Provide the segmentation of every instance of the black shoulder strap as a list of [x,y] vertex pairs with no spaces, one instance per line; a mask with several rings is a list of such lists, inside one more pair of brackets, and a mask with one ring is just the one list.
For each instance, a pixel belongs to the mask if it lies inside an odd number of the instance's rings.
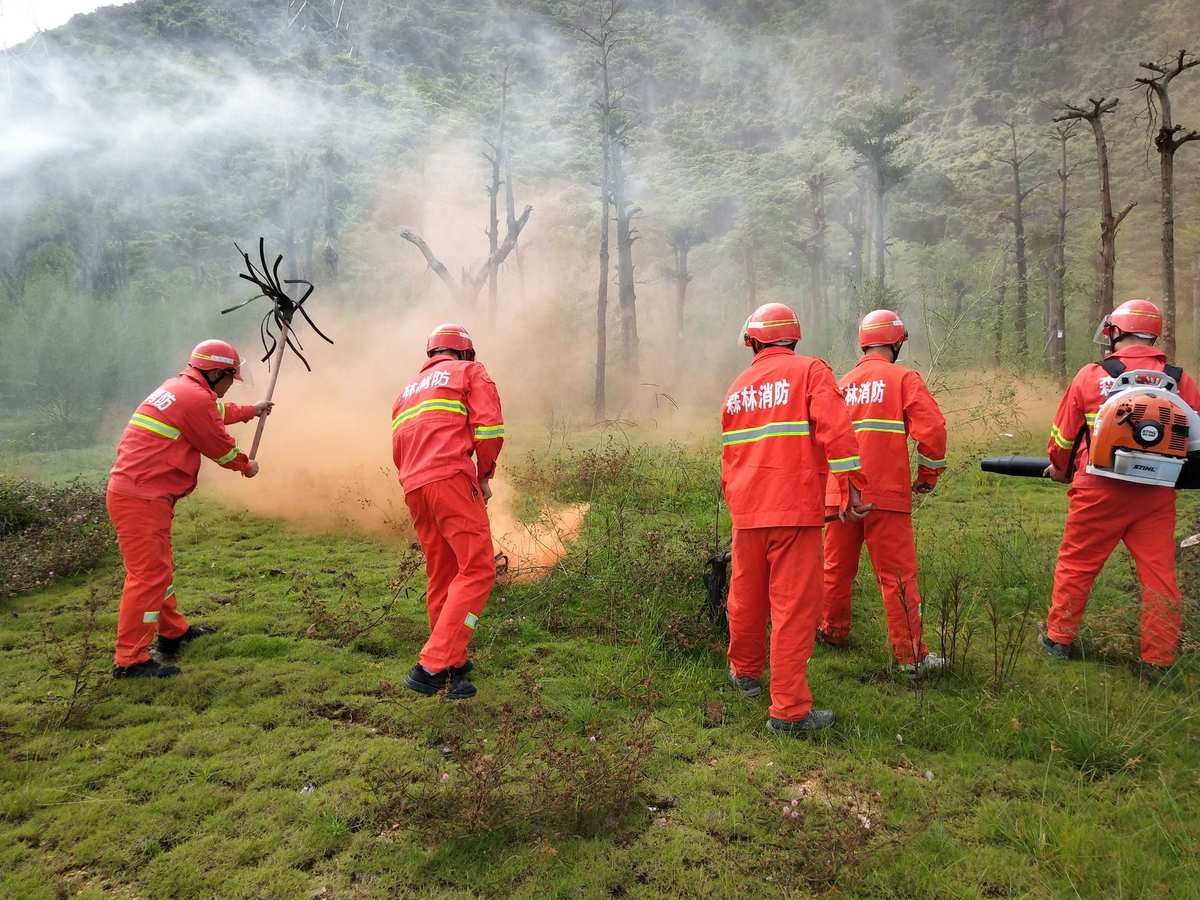
[[1177,387],[1180,383],[1183,375],[1183,369],[1176,365],[1168,363],[1164,367],[1164,372],[1175,381]]
[[[1069,465],[1065,474],[1068,481],[1072,479],[1076,470],[1077,457],[1080,446],[1086,443],[1090,449],[1090,431],[1086,420],[1075,437],[1071,448]],[[1098,363],[1107,375],[1115,379],[1125,372],[1127,367],[1123,361],[1114,357],[1108,357]]]
[[1099,362],[1099,364],[1111,378],[1117,378],[1126,371],[1127,367],[1123,361],[1115,357],[1108,357]]

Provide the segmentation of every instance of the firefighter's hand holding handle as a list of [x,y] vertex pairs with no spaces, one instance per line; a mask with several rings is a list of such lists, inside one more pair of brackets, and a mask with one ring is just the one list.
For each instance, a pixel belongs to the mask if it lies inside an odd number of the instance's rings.
[[261,418],[270,414],[275,404],[270,400],[266,400],[254,405],[255,416]]
[[839,518],[843,521],[859,522],[866,518],[867,514],[875,508],[875,504],[863,504],[859,489],[852,484],[848,484],[849,498],[846,508],[841,511]]
[[1043,473],[1044,476],[1060,483],[1068,483],[1068,479],[1063,471],[1059,469],[1052,463],[1046,467]]
[[259,465],[255,460],[250,460],[246,469],[243,473],[243,476],[247,478],[254,478],[259,472]]

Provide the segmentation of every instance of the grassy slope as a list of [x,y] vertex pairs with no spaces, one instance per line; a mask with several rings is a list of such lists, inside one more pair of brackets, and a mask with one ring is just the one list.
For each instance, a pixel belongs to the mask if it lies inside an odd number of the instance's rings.
[[[767,701],[732,697],[714,635],[695,614],[703,598],[698,555],[711,538],[716,451],[624,449],[619,442],[522,464],[526,492],[593,501],[583,539],[562,568],[540,584],[498,588],[473,644],[480,696],[466,705],[420,700],[395,690],[423,638],[423,611],[414,593],[386,623],[344,646],[311,630],[313,597],[360,620],[355,602],[377,607],[387,596],[398,565],[395,551],[348,535],[313,536],[202,501],[187,501],[176,520],[178,583],[185,612],[222,630],[187,649],[185,676],[164,684],[123,684],[78,727],[56,730],[36,723],[67,686],[46,671],[39,623],[71,636],[88,587],[82,579],[7,604],[0,618],[0,896],[36,897],[63,891],[130,896],[303,896],[326,887],[329,896],[617,894],[794,895],[830,889],[871,896],[1086,895],[1191,895],[1200,881],[1196,661],[1189,656],[1172,686],[1148,688],[1123,664],[1050,665],[1026,641],[1009,686],[989,689],[993,656],[983,601],[995,598],[1007,619],[1030,598],[1039,617],[1064,498],[1049,485],[989,482],[963,467],[919,513],[928,622],[956,580],[974,600],[975,633],[964,673],[915,690],[889,670],[878,601],[860,576],[855,641],[847,653],[817,649],[810,671],[815,694],[842,719],[833,736],[808,744],[764,734]],[[556,763],[584,788],[529,808],[530,762],[548,745],[564,749]],[[649,702],[653,751],[634,790],[620,767],[624,743],[641,735],[635,712]],[[1119,559],[1105,573],[1090,617],[1100,622],[1126,595],[1128,565]],[[103,647],[115,622],[116,557],[91,580],[113,599],[102,607]],[[720,726],[705,727],[704,704],[725,704]],[[498,734],[515,716],[517,736],[507,750]],[[780,815],[780,805],[796,798],[797,817]],[[500,784],[500,800],[480,786]]]

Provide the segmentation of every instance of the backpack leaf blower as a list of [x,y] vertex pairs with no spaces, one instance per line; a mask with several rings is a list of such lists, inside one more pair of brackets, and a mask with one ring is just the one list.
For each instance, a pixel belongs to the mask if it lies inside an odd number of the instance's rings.
[[[1178,396],[1176,380],[1169,373],[1152,370],[1133,370],[1120,374],[1115,380],[1108,397],[1098,410],[1090,437],[1085,430],[1080,437],[1088,442],[1089,460],[1086,471],[1090,474],[1138,484],[1193,489],[1200,488],[1200,415]],[[1001,474],[1028,477],[1041,477],[1050,460],[1045,457],[1010,456],[985,458],[981,462],[981,470]],[[1071,454],[1073,460],[1079,444],[1078,440]]]

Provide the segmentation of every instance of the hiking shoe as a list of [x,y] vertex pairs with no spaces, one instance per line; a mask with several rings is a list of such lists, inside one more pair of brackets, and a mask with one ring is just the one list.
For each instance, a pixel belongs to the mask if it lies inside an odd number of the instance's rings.
[[1171,671],[1171,667],[1154,664],[1144,661],[1140,661],[1138,668],[1139,679],[1154,684],[1159,684],[1165,681],[1169,676]]
[[836,720],[834,713],[830,710],[811,709],[808,715],[803,719],[796,721],[783,720],[770,717],[767,723],[767,729],[775,734],[797,737],[806,737],[832,727]]
[[177,653],[185,643],[189,643],[199,637],[215,633],[218,629],[214,626],[196,625],[189,625],[188,629],[182,634],[175,638],[167,638],[160,634],[156,638],[156,648],[159,653],[166,655],[171,655]]
[[450,667],[449,671],[452,679],[456,676],[460,678],[469,674],[473,669],[473,665],[472,661],[468,659],[462,666],[456,667]]
[[112,678],[165,678],[179,674],[180,670],[177,666],[164,665],[152,658],[143,662],[130,666],[113,666],[112,673]]
[[473,683],[466,679],[465,674],[458,674],[461,670],[451,669],[449,686],[446,691],[446,699],[451,700],[461,700],[468,699],[476,695],[477,690]]
[[929,672],[941,671],[945,666],[945,660],[936,653],[930,652],[918,663],[912,664],[901,664],[899,667],[900,671],[914,677]]
[[822,644],[833,649],[843,649],[846,645],[846,639],[835,639],[828,633],[818,627],[816,634],[817,641]]
[[1070,659],[1070,653],[1071,645],[1058,643],[1054,641],[1045,634],[1039,635],[1039,643],[1043,650],[1052,658],[1059,661],[1066,661]]
[[747,676],[737,676],[731,668],[729,671],[729,678],[730,682],[743,696],[750,697],[758,696],[761,692],[761,685],[758,679]]
[[405,680],[405,687],[427,696],[433,696],[446,687],[448,680],[448,671],[443,671],[436,673],[428,673],[418,662],[408,673]]

